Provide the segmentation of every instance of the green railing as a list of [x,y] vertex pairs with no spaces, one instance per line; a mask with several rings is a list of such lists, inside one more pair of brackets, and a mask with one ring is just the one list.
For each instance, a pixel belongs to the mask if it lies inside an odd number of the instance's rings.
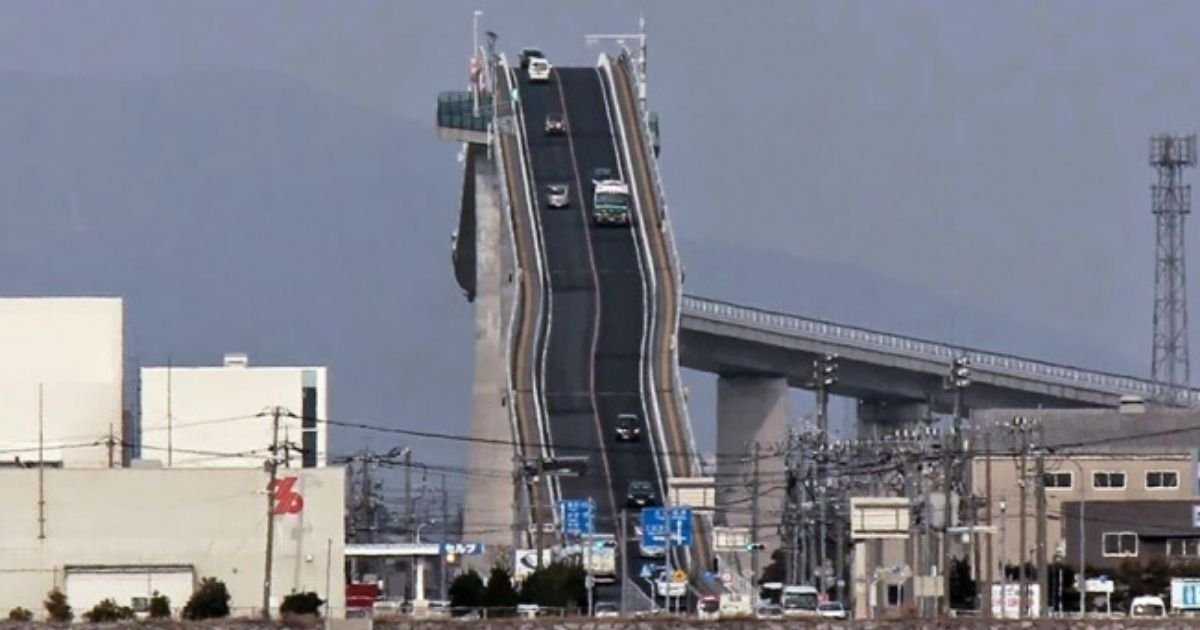
[[452,91],[439,94],[437,105],[437,122],[439,127],[453,128],[471,131],[485,132],[492,117],[492,106],[490,96],[481,94],[479,100],[479,116],[474,116],[474,103],[472,94],[468,91]]

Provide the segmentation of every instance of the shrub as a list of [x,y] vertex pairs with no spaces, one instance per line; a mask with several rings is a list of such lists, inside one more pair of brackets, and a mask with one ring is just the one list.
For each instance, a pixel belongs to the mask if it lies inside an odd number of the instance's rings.
[[11,609],[8,614],[8,620],[15,622],[30,622],[33,618],[33,613],[29,610],[18,606],[18,607]]
[[225,584],[217,578],[208,577],[203,579],[198,589],[194,592],[184,608],[182,615],[186,620],[198,620],[227,617],[230,611],[229,606],[230,596]]
[[475,608],[481,605],[485,586],[481,577],[476,571],[470,570],[454,578],[449,588],[450,605],[455,608]]
[[515,608],[518,602],[519,596],[512,584],[512,578],[507,568],[497,565],[492,568],[487,584],[482,596],[482,602],[485,607],[492,608]]
[[155,591],[149,602],[149,616],[153,619],[164,619],[171,617],[170,598]]
[[301,593],[293,593],[284,597],[279,610],[281,614],[312,615],[319,615],[320,608],[325,602],[314,592],[305,592]]
[[113,599],[109,598],[103,600],[98,603],[88,612],[83,615],[84,619],[91,623],[106,623],[119,621],[132,618],[133,614],[132,608],[120,606]]
[[73,612],[67,601],[67,597],[56,587],[47,593],[47,598],[44,602],[44,606],[48,614],[50,621],[63,623],[71,621],[74,616]]

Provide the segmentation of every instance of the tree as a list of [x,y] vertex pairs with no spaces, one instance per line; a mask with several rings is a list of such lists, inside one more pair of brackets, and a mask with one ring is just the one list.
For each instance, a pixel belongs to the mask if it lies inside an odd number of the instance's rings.
[[518,592],[513,588],[511,575],[505,567],[497,565],[492,568],[489,577],[486,588],[483,592],[482,602],[485,607],[492,608],[511,608],[516,606],[519,600]]
[[51,621],[62,623],[70,622],[74,616],[73,612],[67,601],[67,597],[56,587],[47,593],[47,598],[44,602],[44,606]]
[[109,623],[133,618],[134,614],[130,607],[118,605],[114,599],[106,598],[97,603],[89,612],[84,613],[83,618],[90,623]]
[[193,594],[184,608],[182,615],[186,620],[198,620],[227,617],[230,611],[229,606],[230,596],[225,584],[217,578],[208,577],[203,579],[199,587]]
[[524,580],[519,599],[524,603],[534,603],[540,606],[571,609],[578,609],[586,606],[587,596],[585,583],[586,573],[582,566],[559,562],[555,562],[533,573]]
[[773,551],[770,558],[771,562],[762,569],[761,577],[758,581],[758,585],[769,582],[778,582],[783,583],[786,579],[786,553],[784,549],[780,548]]
[[10,621],[23,623],[32,621],[33,617],[33,613],[29,610],[19,606],[18,607],[11,609],[8,614],[8,620]]
[[473,608],[478,607],[482,604],[485,587],[483,580],[476,571],[470,570],[454,578],[449,588],[449,594],[451,606],[457,608]]
[[950,593],[951,606],[955,608],[976,608],[977,583],[972,579],[970,564],[966,558],[955,558],[951,560]]
[[170,601],[169,597],[161,594],[155,591],[149,602],[149,616],[153,619],[164,619],[171,617]]
[[293,593],[284,597],[279,609],[281,614],[308,615],[319,615],[321,606],[325,603],[315,592],[304,592],[300,593]]

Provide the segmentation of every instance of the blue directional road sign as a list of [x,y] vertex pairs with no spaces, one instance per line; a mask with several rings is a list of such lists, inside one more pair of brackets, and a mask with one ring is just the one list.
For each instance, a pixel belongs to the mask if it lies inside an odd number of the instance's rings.
[[476,542],[460,542],[456,543],[440,543],[440,555],[454,554],[459,555],[482,555],[485,550],[485,544]]
[[594,533],[595,529],[595,511],[594,504],[588,500],[561,500],[558,505],[564,534],[584,535]]
[[668,534],[671,538],[671,546],[691,546],[693,539],[692,516],[692,508],[686,507],[667,508],[644,508],[641,513],[643,538],[642,544],[647,547],[666,546]]

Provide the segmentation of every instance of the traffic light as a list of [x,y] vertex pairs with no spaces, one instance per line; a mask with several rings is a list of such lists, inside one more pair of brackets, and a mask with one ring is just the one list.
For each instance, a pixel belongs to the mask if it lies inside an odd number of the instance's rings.
[[745,547],[747,552],[754,551],[759,551],[765,549],[765,544],[760,542],[755,542],[753,543],[747,543]]
[[965,388],[971,384],[970,375],[969,360],[965,357],[959,357],[954,359],[951,371],[951,383],[956,388]]

